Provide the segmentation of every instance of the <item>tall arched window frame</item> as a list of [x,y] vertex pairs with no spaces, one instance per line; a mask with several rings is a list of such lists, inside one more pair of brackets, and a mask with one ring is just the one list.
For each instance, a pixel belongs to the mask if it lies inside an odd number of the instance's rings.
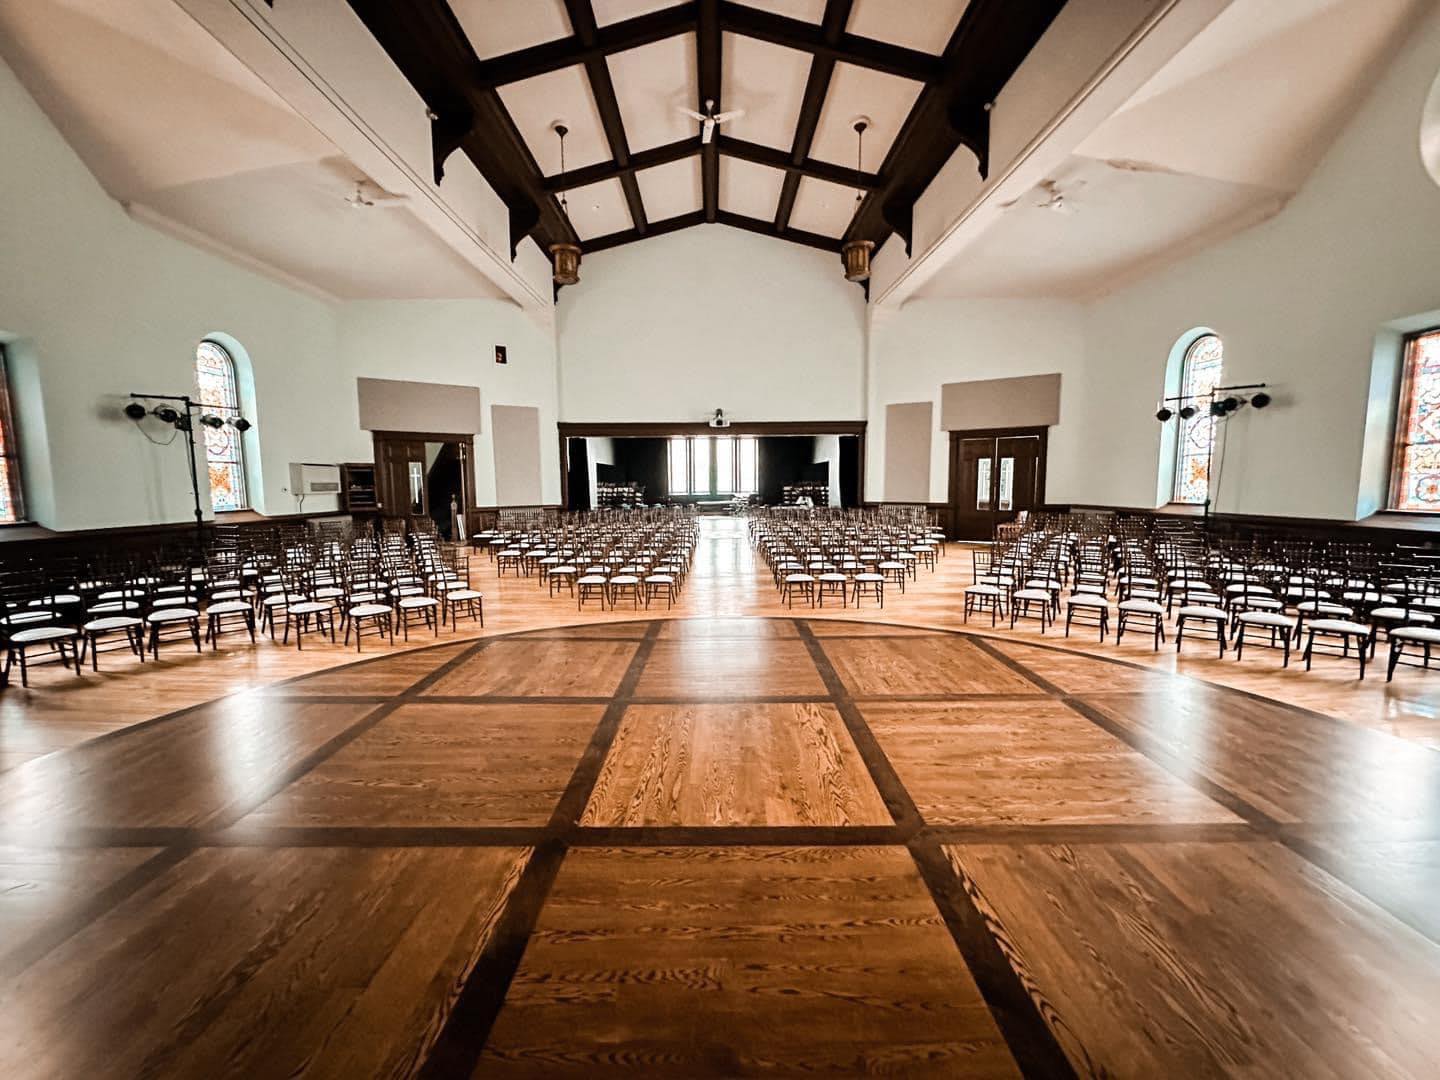
[[[217,512],[243,510],[250,506],[246,489],[242,433],[228,423],[220,427],[202,426],[213,510]],[[204,340],[198,345],[196,355],[197,400],[205,406],[214,407],[218,415],[228,420],[239,416],[239,395],[236,364],[229,351],[214,341]]]
[[1209,496],[1210,468],[1216,423],[1209,410],[1209,396],[1223,381],[1223,343],[1218,335],[1207,333],[1197,338],[1187,349],[1182,363],[1180,393],[1186,398],[1180,405],[1193,407],[1196,413],[1188,419],[1180,418],[1179,425],[1173,499],[1176,503],[1197,505],[1204,504]]

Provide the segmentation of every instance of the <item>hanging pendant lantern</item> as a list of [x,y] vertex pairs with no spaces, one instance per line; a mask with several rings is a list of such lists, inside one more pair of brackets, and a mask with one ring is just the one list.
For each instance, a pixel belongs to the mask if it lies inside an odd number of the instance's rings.
[[549,250],[553,264],[553,282],[558,285],[573,285],[579,282],[579,269],[583,250],[576,244],[563,242],[550,245]]
[[846,281],[865,282],[871,275],[871,254],[875,245],[873,241],[865,240],[857,240],[848,242],[842,246],[842,256]]
[[[859,283],[867,281],[871,273],[871,255],[875,245],[871,240],[852,240],[843,245],[841,251],[846,281]],[[854,119],[853,128],[857,135],[857,179],[862,186],[857,187],[855,214],[856,219],[864,199],[863,178],[863,134],[870,122],[868,117],[861,116]]]
[[[582,250],[578,244],[567,242],[558,242],[549,246],[549,253],[552,259],[553,268],[552,277],[555,285],[561,286],[578,284]],[[560,178],[565,176],[565,138],[568,133],[568,128],[563,122],[557,121],[552,125],[560,141]],[[568,222],[568,201],[563,188],[559,200],[563,218]]]

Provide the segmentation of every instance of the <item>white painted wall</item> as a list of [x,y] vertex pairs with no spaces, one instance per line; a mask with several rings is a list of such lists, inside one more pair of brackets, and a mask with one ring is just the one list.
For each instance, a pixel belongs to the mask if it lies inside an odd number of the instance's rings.
[[557,306],[563,421],[702,421],[720,407],[733,419],[746,421],[851,420],[864,418],[864,296],[858,286],[845,282],[838,256],[720,225],[700,226],[584,258],[580,284],[562,290]]
[[[1440,189],[1426,171],[1419,151],[1422,114],[1440,62],[1440,12],[1433,12],[1394,57],[1306,184],[1281,215],[1097,303],[1086,313],[1087,393],[1096,406],[1086,421],[1086,451],[1101,467],[1085,471],[1063,497],[1086,502],[1146,505],[1152,501],[1162,433],[1151,415],[1169,351],[1177,336],[1199,323],[1213,327],[1226,342],[1226,382],[1274,384],[1275,405],[1264,413],[1242,412],[1229,422],[1229,444],[1216,508],[1228,512],[1351,519],[1375,507],[1361,498],[1362,464],[1376,337],[1387,323],[1440,307]],[[1390,393],[1394,384],[1380,379],[1377,392]]]
[[[1399,345],[1395,327],[1417,325],[1411,317],[1440,307],[1440,188],[1426,170],[1420,151],[1422,119],[1440,64],[1440,10],[1426,18],[1380,76],[1303,188],[1279,216],[1084,307],[1057,301],[911,300],[898,309],[872,310],[867,490],[878,499],[883,478],[884,405],[929,398],[938,402],[942,382],[1056,371],[1063,373],[1061,423],[1050,434],[1047,501],[1145,507],[1164,501],[1161,459],[1173,453],[1173,440],[1152,416],[1165,385],[1167,360],[1178,339],[1197,326],[1213,327],[1226,342],[1226,383],[1270,382],[1275,404],[1262,414],[1246,409],[1230,421],[1217,508],[1225,512],[1352,519],[1375,511],[1388,464],[1386,443],[1396,381],[1384,368]],[[933,440],[931,499],[948,498],[947,436],[937,431]]]
[[930,502],[948,500],[948,434],[939,428],[941,385],[950,382],[1061,372],[1060,424],[1051,430],[1047,474],[1047,500],[1069,499],[1085,469],[1081,459],[1091,416],[1086,382],[1082,309],[1075,303],[1059,301],[989,300],[912,300],[898,310],[872,309],[870,328],[870,400],[866,447],[866,494],[871,501],[884,500],[885,405],[932,400],[935,426],[931,441]]
[[[188,520],[192,514],[188,469],[181,445],[153,446],[120,411],[129,392],[184,393],[193,385],[193,349],[202,337],[220,330],[240,343],[253,373],[253,431],[245,436],[253,505],[264,514],[293,513],[295,504],[286,491],[290,461],[369,460],[371,440],[359,430],[354,385],[356,375],[477,384],[486,403],[538,405],[545,425],[553,425],[555,413],[554,349],[550,334],[503,300],[333,304],[313,299],[141,225],[109,198],[12,74],[0,64],[0,114],[6,135],[6,168],[0,172],[0,328],[11,354],[31,518],[54,529],[81,529]],[[477,492],[482,503],[494,497],[493,463],[484,433],[477,440]],[[558,499],[558,447],[541,438],[546,499]],[[502,369],[493,364],[492,345],[510,344],[510,364]],[[146,431],[162,440],[174,431],[147,420]],[[306,511],[328,509],[311,498]]]

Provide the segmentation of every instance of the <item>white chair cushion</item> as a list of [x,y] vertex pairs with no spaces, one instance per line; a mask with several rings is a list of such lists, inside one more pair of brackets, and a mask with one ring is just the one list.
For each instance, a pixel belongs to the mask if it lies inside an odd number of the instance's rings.
[[195,609],[179,607],[161,609],[153,612],[146,617],[146,621],[152,623],[162,623],[183,621],[199,618],[199,612]]
[[25,644],[68,639],[77,637],[78,631],[71,627],[46,626],[27,629],[15,633],[10,636],[10,640],[15,643]]
[[1284,628],[1293,629],[1296,621],[1291,617],[1267,611],[1249,611],[1240,613],[1237,617],[1237,621],[1242,624],[1272,628]]
[[418,596],[408,596],[399,600],[399,608],[407,610],[413,610],[438,606],[439,601],[432,597]]
[[1399,607],[1383,607],[1372,610],[1370,614],[1371,618],[1388,619],[1403,619],[1410,622],[1426,624],[1431,624],[1435,622],[1435,616],[1427,613]]
[[578,583],[582,585],[604,585],[608,581],[605,577],[601,575],[588,574],[579,578]]
[[1205,619],[1224,622],[1227,618],[1226,613],[1219,608],[1199,605],[1187,605],[1178,609],[1177,616],[1192,619]]
[[117,630],[131,628],[143,625],[142,620],[133,617],[119,616],[108,616],[92,620],[84,624],[83,630],[92,633],[100,633]]
[[974,594],[988,597],[1001,595],[1001,591],[997,586],[982,584],[967,587],[964,591],[967,594]]
[[855,582],[864,582],[871,583],[884,581],[883,575],[872,573],[861,573],[854,576]]
[[251,611],[251,604],[237,600],[227,600],[207,605],[207,613],[211,615],[240,614]]
[[1159,616],[1164,614],[1164,609],[1161,604],[1146,599],[1131,599],[1121,602],[1118,606],[1118,611]]
[[367,617],[384,614],[391,614],[392,610],[388,605],[367,603],[352,607],[348,613],[351,617]]
[[803,573],[793,573],[786,576],[785,583],[803,583],[814,582],[816,579],[811,575]]
[[1048,591],[1041,589],[1020,589],[1013,593],[1013,598],[1017,600],[1031,600],[1049,602],[1052,597]]
[[1108,600],[1104,597],[1099,595],[1082,593],[1068,597],[1066,601],[1067,607],[1078,607],[1100,609],[1109,607]]
[[292,605],[289,609],[290,614],[297,615],[311,614],[333,610],[333,604],[326,602],[308,601]]
[[1440,630],[1424,627],[1401,627],[1393,630],[1390,634],[1391,640],[1410,641],[1426,644],[1440,644]]
[[463,589],[452,590],[447,593],[447,598],[452,601],[463,601],[474,600],[483,598],[483,593],[479,591],[467,588]]
[[1310,630],[1320,633],[1367,635],[1371,632],[1369,626],[1348,620],[1340,619],[1316,619],[1307,624]]

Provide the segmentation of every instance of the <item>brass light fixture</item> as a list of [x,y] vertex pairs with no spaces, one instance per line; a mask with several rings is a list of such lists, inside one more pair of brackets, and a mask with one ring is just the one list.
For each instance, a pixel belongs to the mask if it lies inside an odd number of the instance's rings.
[[[846,242],[841,249],[846,281],[863,282],[869,279],[871,254],[874,247],[874,241],[859,239]],[[870,122],[867,117],[861,116],[854,121],[853,127],[857,135],[857,180],[863,180],[863,135]],[[857,216],[864,197],[864,188],[857,186],[856,205]]]
[[[551,244],[549,248],[553,263],[553,281],[557,286],[572,285],[579,283],[579,270],[582,252],[578,244],[566,242]],[[568,133],[568,127],[562,122],[557,121],[552,126],[560,141],[560,176],[563,180],[565,172],[565,138]],[[563,218],[568,222],[568,204],[565,192],[562,188],[559,200]]]

